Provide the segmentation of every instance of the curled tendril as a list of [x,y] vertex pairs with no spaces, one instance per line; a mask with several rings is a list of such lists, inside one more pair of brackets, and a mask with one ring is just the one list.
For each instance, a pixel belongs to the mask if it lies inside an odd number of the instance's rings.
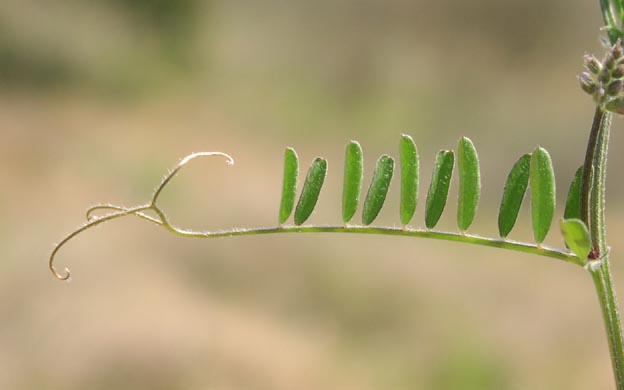
[[70,277],[70,272],[68,268],[65,268],[65,275],[62,275],[57,272],[54,264],[54,260],[56,255],[63,245],[64,245],[71,239],[80,233],[100,224],[114,219],[146,210],[150,208],[150,204],[126,209],[120,207],[120,211],[97,218],[93,219],[71,233],[58,243],[50,255],[49,263],[49,267],[54,276],[61,280],[68,280]]
[[[162,210],[157,207],[156,203],[162,191],[175,175],[187,164],[191,161],[199,157],[212,156],[222,156],[226,158],[229,165],[233,165],[234,161],[232,157],[224,153],[218,152],[196,152],[185,157],[167,174],[156,188],[150,202],[146,204],[129,208],[110,204],[101,204],[90,207],[85,214],[87,221],[86,223],[63,238],[55,247],[52,252],[49,259],[49,268],[53,275],[58,279],[64,281],[69,279],[71,275],[70,270],[66,267],[64,275],[58,272],[54,264],[55,258],[60,249],[70,240],[79,234],[91,228],[108,221],[129,215],[133,215],[158,225],[165,226],[168,230],[176,232],[184,232],[175,228],[168,223],[166,216]],[[94,213],[101,210],[112,210],[111,213],[100,216],[95,216]],[[152,210],[157,214],[159,218],[155,218],[143,213],[148,210]]]
[[200,157],[209,156],[213,156],[217,155],[222,156],[226,158],[229,165],[233,165],[234,161],[232,157],[224,153],[220,152],[196,152],[198,153],[193,153],[181,159],[179,163],[164,177],[162,181],[157,187],[152,197],[151,206],[155,206],[158,199],[161,193],[164,188],[179,171],[187,164],[194,159]]

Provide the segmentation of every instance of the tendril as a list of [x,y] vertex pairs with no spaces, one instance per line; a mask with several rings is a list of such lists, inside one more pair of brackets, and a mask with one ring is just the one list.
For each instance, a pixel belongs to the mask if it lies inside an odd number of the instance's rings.
[[65,267],[65,276],[58,273],[54,264],[55,257],[59,250],[70,240],[74,237],[83,232],[102,223],[118,218],[122,217],[149,209],[151,205],[145,205],[132,208],[122,209],[120,211],[97,218],[93,219],[71,233],[61,240],[56,246],[52,252],[49,259],[49,268],[53,275],[60,280],[68,280],[71,274],[69,269]]
[[217,155],[222,156],[226,158],[229,165],[233,165],[234,161],[232,157],[227,154],[220,152],[196,152],[198,153],[193,153],[181,159],[179,163],[164,177],[162,181],[157,187],[152,197],[151,206],[155,205],[162,191],[165,187],[176,174],[188,163],[194,159],[200,157],[209,156],[213,156]]
[[[58,272],[54,264],[55,258],[60,249],[70,240],[79,234],[91,228],[108,221],[130,215],[134,215],[140,218],[164,227],[168,230],[180,234],[182,231],[175,228],[169,223],[164,212],[156,205],[158,198],[163,190],[175,175],[187,164],[191,161],[199,157],[212,156],[222,156],[226,158],[229,165],[233,165],[234,161],[232,157],[224,153],[218,152],[200,152],[193,153],[185,157],[167,174],[156,188],[152,197],[149,203],[140,206],[130,207],[126,207],[109,204],[99,204],[91,207],[86,211],[85,215],[87,222],[83,225],[66,236],[56,245],[51,254],[49,260],[49,268],[53,275],[58,279],[64,281],[69,279],[71,275],[70,270],[66,267],[64,275]],[[100,216],[95,216],[94,213],[101,210],[112,210],[113,212]],[[155,218],[144,213],[144,211],[151,210],[155,212],[159,218]]]
[[[95,205],[89,208],[86,212],[86,216],[87,222],[91,221],[99,217],[93,215],[93,213],[99,210],[106,210],[125,211],[129,210],[125,207],[109,204],[98,204],[100,205]],[[158,225],[163,225],[162,221],[156,218],[154,218],[142,212],[138,211],[133,213],[133,215]],[[147,209],[153,209],[153,205],[151,207]]]

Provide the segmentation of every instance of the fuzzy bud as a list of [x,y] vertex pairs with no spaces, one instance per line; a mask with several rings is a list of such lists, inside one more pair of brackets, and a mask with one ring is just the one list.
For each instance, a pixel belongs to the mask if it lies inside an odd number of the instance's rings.
[[584,58],[584,64],[587,69],[588,70],[592,73],[596,75],[598,75],[602,69],[602,65],[598,59],[591,55],[585,55]]
[[618,40],[614,46],[613,47],[612,52],[615,59],[619,59],[623,57],[624,53],[621,43],[621,40],[618,39]]
[[598,88],[598,87],[588,72],[583,72],[578,77],[581,88],[587,93],[591,95],[595,93]]
[[606,109],[609,111],[620,114],[624,114],[624,98],[617,98],[612,100],[606,105]]
[[611,96],[615,96],[619,94],[622,90],[624,87],[624,81],[620,80],[616,80],[612,82],[607,86],[606,90],[607,94]]
[[606,93],[604,87],[601,85],[599,85],[597,89],[597,90],[593,96],[594,96],[594,100],[599,104],[603,104],[605,102],[606,98]]
[[624,77],[624,65],[620,65],[614,69],[611,73],[612,77],[618,79]]
[[612,69],[614,68],[616,64],[616,60],[612,52],[608,52],[605,56],[604,61],[603,59],[604,66],[608,69]]
[[602,69],[598,76],[598,80],[604,83],[607,83],[610,79],[611,77],[608,70],[606,69]]

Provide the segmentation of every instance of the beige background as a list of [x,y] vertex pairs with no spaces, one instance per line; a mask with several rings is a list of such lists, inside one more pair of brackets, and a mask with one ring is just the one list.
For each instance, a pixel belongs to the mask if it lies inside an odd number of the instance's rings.
[[[116,221],[80,236],[59,255],[59,268],[70,267],[75,277],[66,285],[51,277],[45,263],[54,243],[82,222],[84,209],[99,201],[131,205],[145,202],[162,175],[187,152],[220,150],[232,154],[237,162],[231,169],[218,160],[196,162],[163,194],[162,203],[177,225],[202,229],[275,225],[277,219],[283,148],[296,147],[305,168],[317,154],[329,159],[329,176],[311,223],[339,223],[343,150],[347,140],[358,139],[364,148],[366,182],[380,153],[396,154],[400,132],[410,133],[419,145],[422,165],[421,200],[413,225],[422,227],[424,198],[434,156],[440,148],[453,148],[461,135],[471,136],[482,158],[483,198],[472,232],[495,236],[497,208],[506,174],[518,157],[540,145],[550,150],[558,177],[558,201],[561,206],[574,170],[581,164],[593,107],[576,82],[585,51],[600,53],[598,1],[573,0],[377,1],[186,1],[177,2],[56,0],[3,0],[0,4],[0,316],[0,389],[285,389],[602,389],[612,385],[607,346],[591,279],[583,270],[552,260],[486,248],[408,238],[325,235],[290,235],[207,240],[180,239],[134,218]],[[617,286],[624,291],[624,250],[618,238],[624,229],[622,121],[614,121],[608,194],[610,238]],[[377,224],[399,224],[396,182]],[[528,209],[524,208],[513,239],[531,239]],[[455,207],[451,202],[439,226],[455,230]],[[547,243],[560,246],[560,237],[553,231]]]

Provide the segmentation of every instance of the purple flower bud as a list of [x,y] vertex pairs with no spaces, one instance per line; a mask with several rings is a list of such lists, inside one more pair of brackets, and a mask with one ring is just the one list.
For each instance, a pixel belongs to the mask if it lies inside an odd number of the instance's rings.
[[619,94],[622,90],[624,87],[624,81],[620,80],[616,80],[612,82],[607,86],[606,90],[607,94],[611,96],[615,96]]
[[584,64],[587,69],[588,70],[592,73],[597,75],[598,74],[599,74],[602,68],[602,65],[598,59],[591,55],[585,55],[584,58]]
[[595,93],[598,88],[597,84],[595,82],[592,78],[590,74],[586,72],[582,72],[578,77],[581,88],[587,93],[591,95]]

